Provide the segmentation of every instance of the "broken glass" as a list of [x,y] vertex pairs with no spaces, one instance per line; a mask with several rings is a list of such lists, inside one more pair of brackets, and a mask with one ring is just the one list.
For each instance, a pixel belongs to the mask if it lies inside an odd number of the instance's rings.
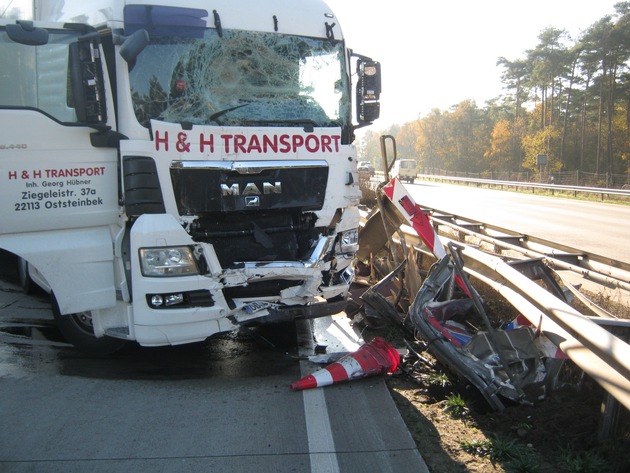
[[290,125],[340,126],[350,121],[350,107],[349,88],[342,42],[288,35],[238,30],[224,30],[221,38],[214,29],[207,29],[202,37],[164,36],[152,37],[151,42],[140,54],[130,72],[130,82],[134,108],[138,121],[146,127],[151,119],[180,123],[241,126]]

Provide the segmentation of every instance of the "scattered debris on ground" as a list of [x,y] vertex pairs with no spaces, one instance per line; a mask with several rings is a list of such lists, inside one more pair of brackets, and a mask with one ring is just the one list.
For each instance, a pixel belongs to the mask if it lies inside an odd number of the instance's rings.
[[[442,246],[427,217],[393,185],[386,185],[375,192],[373,209],[360,235],[359,265],[348,312],[356,324],[364,327],[364,338],[372,333],[382,336],[398,347],[406,346],[408,353],[397,372],[387,379],[391,392],[431,472],[497,471],[542,472],[630,471],[630,432],[627,409],[617,416],[618,426],[602,438],[600,406],[608,393],[576,367],[538,325],[516,308],[513,302],[465,273],[459,245]],[[520,271],[568,305],[573,300],[545,267],[535,262]],[[419,252],[405,242],[401,225],[410,225],[421,237],[426,247]]]

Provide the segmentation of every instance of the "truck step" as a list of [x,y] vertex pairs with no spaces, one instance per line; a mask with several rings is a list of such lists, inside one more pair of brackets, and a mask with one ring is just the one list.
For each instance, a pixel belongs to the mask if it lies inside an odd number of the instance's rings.
[[105,334],[108,335],[118,338],[122,336],[128,336],[129,334],[129,327],[127,326],[122,326],[120,327],[112,327],[105,330]]

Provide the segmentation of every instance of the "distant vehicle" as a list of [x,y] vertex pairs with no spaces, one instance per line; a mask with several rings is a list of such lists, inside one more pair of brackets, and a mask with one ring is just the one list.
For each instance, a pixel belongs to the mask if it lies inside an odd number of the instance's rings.
[[415,160],[411,159],[400,159],[395,161],[393,166],[392,173],[392,177],[397,177],[401,181],[406,181],[409,183],[413,183],[417,174],[417,164]]
[[373,165],[370,162],[366,161],[362,161],[358,163],[358,171],[361,172],[369,172],[371,177],[375,175],[375,169]]

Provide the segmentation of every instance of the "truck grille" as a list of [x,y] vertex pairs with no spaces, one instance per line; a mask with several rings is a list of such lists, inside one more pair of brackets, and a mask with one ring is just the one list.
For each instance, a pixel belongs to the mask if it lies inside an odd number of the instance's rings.
[[286,161],[208,162],[176,161],[172,163],[170,171],[175,199],[180,215],[205,215],[232,212],[240,212],[255,213],[260,211],[298,209],[302,211],[321,210],[325,199],[328,176],[328,167],[326,161],[317,161]]
[[267,211],[251,214],[236,212],[200,218],[191,224],[190,233],[194,240],[211,243],[222,267],[233,267],[235,263],[253,261],[295,261],[305,258],[309,251],[312,243],[326,229],[314,227],[315,214],[286,211]]

